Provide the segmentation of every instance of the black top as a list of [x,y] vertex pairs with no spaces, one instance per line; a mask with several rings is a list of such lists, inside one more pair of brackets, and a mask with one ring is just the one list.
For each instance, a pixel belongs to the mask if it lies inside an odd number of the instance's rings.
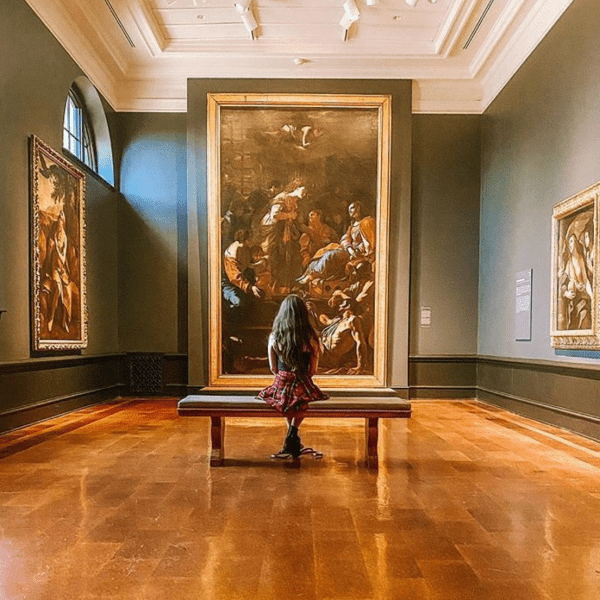
[[278,370],[285,371],[290,371],[297,370],[303,373],[308,373],[309,371],[312,352],[310,350],[302,352],[302,362],[300,368],[296,369],[293,369],[286,365],[277,353],[277,366]]

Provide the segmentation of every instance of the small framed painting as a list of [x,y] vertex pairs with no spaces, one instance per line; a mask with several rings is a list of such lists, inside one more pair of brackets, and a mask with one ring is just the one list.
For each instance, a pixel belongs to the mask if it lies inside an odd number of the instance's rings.
[[600,184],[597,184],[556,205],[553,210],[552,247],[552,295],[551,338],[553,347],[561,349],[576,349],[593,350],[600,349],[600,316],[598,310],[598,268],[595,258],[598,253],[598,199],[600,192]]

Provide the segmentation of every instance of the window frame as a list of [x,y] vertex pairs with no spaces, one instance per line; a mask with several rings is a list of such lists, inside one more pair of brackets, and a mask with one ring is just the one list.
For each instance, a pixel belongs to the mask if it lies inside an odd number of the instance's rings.
[[94,133],[90,118],[82,96],[73,84],[69,90],[65,105],[65,109],[63,117],[63,149],[70,155],[74,157],[94,173],[98,175],[98,159]]

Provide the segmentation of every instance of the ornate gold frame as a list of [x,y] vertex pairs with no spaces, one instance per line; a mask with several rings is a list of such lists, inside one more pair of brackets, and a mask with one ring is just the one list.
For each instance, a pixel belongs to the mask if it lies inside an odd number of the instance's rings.
[[[552,293],[551,316],[551,345],[558,349],[594,350],[600,349],[600,312],[598,308],[599,293],[598,284],[598,278],[600,271],[598,265],[598,254],[599,246],[598,239],[599,227],[598,218],[600,190],[600,182],[586,189],[554,206],[552,220],[552,268],[551,277]],[[586,272],[591,272],[593,281],[591,283],[592,291],[590,311],[591,312],[590,327],[583,329],[573,329],[561,328],[559,324],[562,312],[561,307],[566,302],[564,294],[564,283],[565,278],[563,265],[564,261],[562,254],[566,252],[568,245],[567,235],[569,231],[569,224],[573,224],[578,215],[584,215],[587,220],[591,220],[590,230],[593,234],[592,246],[595,258],[592,270],[586,267]]]
[[[31,156],[31,282],[32,347],[34,351],[73,350],[87,348],[87,327],[86,265],[85,248],[85,176],[83,172],[37,137],[32,135],[30,144]],[[66,229],[75,235],[66,234],[67,242],[64,263],[70,262],[71,268],[63,269],[55,262],[51,268],[48,261],[44,259],[52,246],[50,239],[56,226],[57,216],[63,214]],[[49,329],[47,305],[54,292],[63,304],[55,313],[56,322],[62,321],[56,328]],[[69,201],[66,195],[49,196],[49,191],[58,189],[52,179],[61,181],[62,189],[68,190]],[[63,297],[68,297],[71,310],[68,322],[61,317],[64,306]],[[76,220],[75,225],[65,223]]]
[[221,349],[222,343],[221,260],[220,220],[221,216],[220,114],[224,107],[253,107],[259,110],[266,107],[303,108],[330,110],[349,108],[378,109],[378,171],[376,175],[378,191],[377,208],[377,242],[376,246],[375,301],[374,354],[373,375],[349,375],[345,376],[325,375],[315,377],[315,382],[325,388],[372,388],[386,386],[388,291],[388,235],[391,128],[391,95],[311,95],[233,94],[208,94],[208,228],[209,260],[209,385],[217,387],[242,388],[262,388],[272,383],[272,376],[234,375],[223,373]]

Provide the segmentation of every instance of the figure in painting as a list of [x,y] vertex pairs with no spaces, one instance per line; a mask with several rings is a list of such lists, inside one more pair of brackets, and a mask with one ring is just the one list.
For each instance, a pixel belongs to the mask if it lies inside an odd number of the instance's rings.
[[585,229],[583,235],[583,247],[588,275],[588,279],[593,282],[594,273],[595,255],[594,243],[592,229],[591,224],[588,224]]
[[376,230],[375,219],[371,216],[363,216],[363,204],[359,201],[351,203],[348,209],[351,223],[345,235],[342,237],[341,244],[346,250],[350,256],[352,261],[360,261],[363,257],[373,264],[375,255],[375,242]]
[[252,250],[250,244],[250,230],[241,229],[236,232],[234,241],[229,246],[223,255],[223,266],[226,277],[223,282],[223,296],[231,309],[238,309],[245,308],[251,295],[255,298],[261,298],[262,292],[256,284],[257,280],[255,268],[257,266],[253,262]]
[[39,209],[37,217],[39,226],[37,242],[39,277],[39,302],[41,326],[40,339],[62,340],[78,336],[81,323],[79,312],[77,308],[80,300],[79,212],[77,202],[77,181],[57,164],[52,162],[40,151],[37,155],[39,159],[39,175],[45,179],[40,182],[38,196]]
[[298,204],[305,196],[305,188],[300,180],[295,180],[284,189],[285,190],[273,198],[268,211],[261,221],[263,240],[262,247],[271,275],[271,285],[273,293],[289,293],[302,269],[300,253],[300,238],[302,226],[299,221],[299,208]]
[[564,263],[558,273],[558,283],[563,309],[559,318],[566,330],[576,330],[589,329],[591,325],[591,304],[593,295],[592,286],[588,275],[583,248],[575,233],[569,231],[566,238],[566,249],[564,253]]
[[322,313],[319,317],[320,323],[324,325],[320,335],[320,341],[323,348],[322,364],[328,374],[342,374],[356,375],[364,373],[367,366],[367,344],[363,329],[362,320],[358,314],[356,301],[348,296],[344,295],[338,291],[332,297],[335,303],[339,302],[339,314],[333,319]]
[[376,230],[374,217],[368,216],[363,216],[363,210],[362,203],[357,201],[350,204],[348,208],[348,212],[351,219],[351,223],[339,244],[333,243],[326,246],[317,252],[313,257],[302,276],[297,279],[302,286],[317,280],[323,281],[328,280],[340,280],[346,277],[348,265],[354,266],[365,260],[373,264],[375,256]]
[[306,268],[317,251],[330,243],[335,242],[338,238],[337,233],[330,226],[323,222],[322,210],[314,209],[308,214],[308,226],[300,237],[300,252],[302,259],[302,267]]
[[72,277],[77,273],[73,268],[76,258],[75,249],[68,239],[65,222],[65,216],[62,211],[54,225],[54,230],[48,240],[42,272],[41,292],[45,300],[42,305],[48,332],[53,332],[57,311],[60,307],[61,325],[65,332],[69,333],[71,324],[73,303],[78,294],[78,288]]

